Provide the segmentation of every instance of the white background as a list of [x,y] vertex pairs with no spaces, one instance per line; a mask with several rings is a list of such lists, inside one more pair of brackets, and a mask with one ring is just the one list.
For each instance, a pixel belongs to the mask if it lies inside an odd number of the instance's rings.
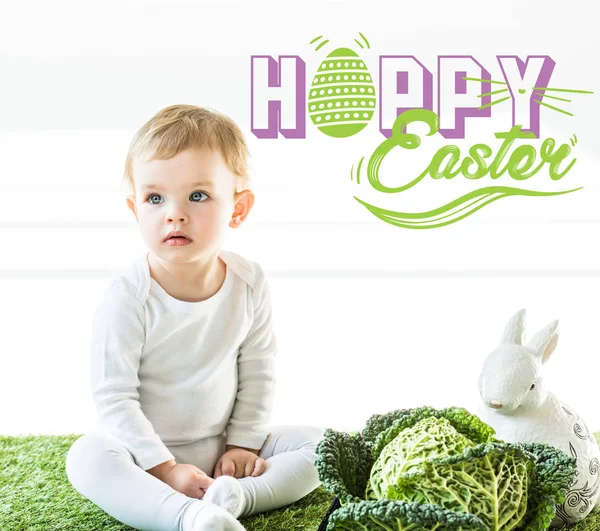
[[[127,148],[135,131],[159,109],[177,102],[209,106],[231,116],[243,130],[251,149],[256,205],[246,225],[231,234],[226,247],[261,263],[270,279],[279,348],[274,423],[314,424],[343,430],[360,428],[371,414],[420,405],[477,407],[476,380],[483,357],[497,345],[508,317],[521,308],[528,309],[528,337],[551,320],[560,319],[560,342],[546,370],[550,387],[580,413],[595,432],[600,430],[598,399],[600,299],[599,206],[599,38],[590,0],[575,3],[507,1],[494,4],[493,15],[485,15],[480,2],[312,2],[156,1],[3,2],[0,17],[0,237],[0,434],[39,433],[83,433],[92,427],[96,414],[88,385],[91,318],[111,274],[144,250],[134,217],[126,207],[121,181]],[[372,46],[359,52],[376,80],[379,54],[414,55],[436,75],[437,55],[472,54],[499,78],[496,54],[548,54],[557,62],[550,86],[596,91],[592,96],[573,97],[571,118],[542,108],[541,137],[553,136],[560,144],[577,133],[576,166],[560,183],[549,183],[547,169],[526,184],[533,189],[567,189],[585,186],[580,192],[552,198],[505,198],[453,225],[434,230],[407,230],[388,225],[369,214],[352,196],[407,212],[439,205],[464,193],[465,180],[425,181],[411,192],[379,201],[364,176],[360,185],[350,179],[350,167],[384,140],[374,119],[362,133],[346,140],[325,137],[307,120],[307,139],[258,140],[250,131],[250,55],[300,55],[306,63],[308,85],[321,60],[336,47],[354,45],[360,30]],[[498,149],[492,131],[508,130],[510,108],[497,106],[491,122],[467,125],[467,140],[455,142],[462,147],[482,141]],[[446,141],[439,137],[403,167],[401,158],[389,164],[413,176]],[[331,42],[317,53],[309,42],[320,34]],[[515,185],[506,175],[495,184]],[[491,185],[488,177],[476,185]]]

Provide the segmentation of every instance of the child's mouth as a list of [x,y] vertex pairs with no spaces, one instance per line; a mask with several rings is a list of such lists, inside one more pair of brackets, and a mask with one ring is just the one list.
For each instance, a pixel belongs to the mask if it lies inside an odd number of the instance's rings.
[[192,242],[188,239],[184,237],[173,237],[165,241],[166,244],[170,246],[184,246]]

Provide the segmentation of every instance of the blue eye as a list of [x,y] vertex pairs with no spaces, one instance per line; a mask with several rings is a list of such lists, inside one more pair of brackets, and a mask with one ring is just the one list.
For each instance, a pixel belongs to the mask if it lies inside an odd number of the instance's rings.
[[208,197],[208,195],[203,192],[199,191],[195,191],[197,192],[193,192],[192,195],[193,196],[197,194],[201,194],[206,196],[207,199]]
[[[205,196],[208,200],[209,196],[207,194],[201,191],[196,191],[192,193],[190,197],[192,197],[197,194],[201,194]],[[163,197],[159,194],[151,193],[146,197],[146,201],[149,201],[153,196]],[[160,204],[155,202],[151,201],[149,202],[152,204]],[[205,200],[201,200],[199,201],[193,201],[196,202],[201,202]]]
[[[147,201],[152,197],[160,195],[158,194],[153,194],[149,195],[146,199],[146,201]],[[149,202],[152,204],[156,204],[151,201]]]

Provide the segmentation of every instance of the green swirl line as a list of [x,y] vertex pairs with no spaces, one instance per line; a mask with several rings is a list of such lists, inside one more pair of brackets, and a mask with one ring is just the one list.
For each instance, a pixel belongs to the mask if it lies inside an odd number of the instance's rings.
[[[541,192],[516,188],[499,186],[493,186],[477,190],[464,195],[451,202],[436,209],[425,212],[418,213],[398,212],[384,209],[369,204],[354,196],[355,199],[381,220],[399,227],[418,229],[435,228],[451,224],[463,219],[489,204],[499,199],[510,196],[553,196],[566,194],[579,190],[583,187],[570,190],[555,192]],[[467,209],[467,212],[457,217],[455,215]],[[447,218],[453,218],[442,223],[436,223]]]
[[[490,197],[487,195],[483,195],[480,197],[474,197],[464,200],[465,206],[457,210],[446,213],[443,212],[437,215],[425,220],[419,221],[406,221],[407,224],[413,225],[417,225],[430,224],[434,221],[437,221],[451,217],[469,208],[470,207],[474,207],[477,203],[481,203]],[[486,204],[500,197],[500,196],[488,201]],[[425,228],[431,228],[429,227],[422,227]],[[493,193],[488,195],[494,195]]]
[[[502,195],[496,195],[496,197],[489,198],[489,196],[480,198],[464,208],[441,217],[423,221],[410,221],[404,220],[403,224],[400,220],[384,215],[383,217],[379,216],[382,220],[400,227],[420,229],[432,228],[436,228],[456,222],[464,218],[490,203],[502,197]],[[438,221],[455,215],[469,206],[473,206],[478,203],[481,203],[479,207],[468,212],[463,215],[445,223],[432,224],[433,221]]]

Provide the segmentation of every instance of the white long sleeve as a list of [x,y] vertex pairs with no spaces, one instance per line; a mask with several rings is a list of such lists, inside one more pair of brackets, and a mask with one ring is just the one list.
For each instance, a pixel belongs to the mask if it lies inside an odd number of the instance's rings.
[[155,432],[150,422],[145,416],[141,409],[138,390],[140,383],[138,376],[142,347],[144,343],[144,314],[142,305],[133,295],[118,288],[106,291],[104,300],[97,309],[94,318],[92,344],[91,383],[92,393],[99,415],[99,422],[117,436],[144,470],[174,458],[171,453]]
[[275,371],[274,365],[276,350],[276,338],[272,329],[272,311],[270,289],[262,269],[254,290],[254,312],[252,328],[241,345],[238,360],[238,373],[239,381],[235,404],[227,429],[227,444],[260,450],[269,433],[268,423],[271,419],[275,381],[274,377]]
[[101,427],[125,446],[140,467],[146,470],[173,458],[170,447],[212,437],[223,437],[227,444],[259,449],[268,436],[274,390],[274,362],[276,342],[272,328],[270,291],[263,271],[258,264],[230,251],[221,251],[220,256],[227,266],[225,281],[216,294],[204,301],[188,302],[173,298],[150,275],[146,254],[114,275],[94,316],[91,346],[91,388]]

